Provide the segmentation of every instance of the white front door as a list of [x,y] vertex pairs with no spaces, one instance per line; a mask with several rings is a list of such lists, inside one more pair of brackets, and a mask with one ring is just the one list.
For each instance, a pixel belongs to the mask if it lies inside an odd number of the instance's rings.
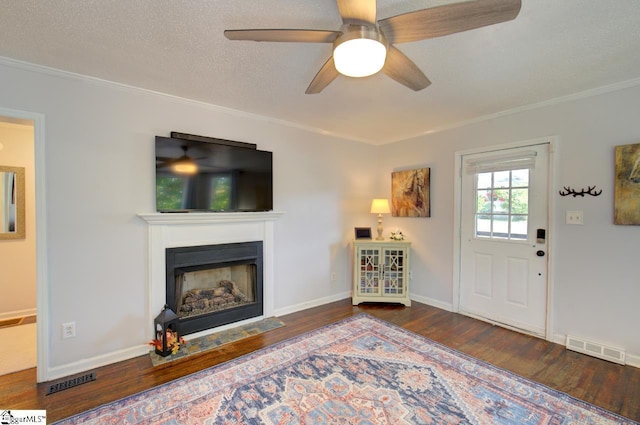
[[535,145],[466,155],[462,156],[461,183],[459,305],[460,312],[545,337],[547,296],[547,248],[549,143]]

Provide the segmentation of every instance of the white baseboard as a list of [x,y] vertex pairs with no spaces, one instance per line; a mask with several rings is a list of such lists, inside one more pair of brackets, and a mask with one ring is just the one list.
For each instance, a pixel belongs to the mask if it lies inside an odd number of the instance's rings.
[[626,365],[632,366],[638,368],[640,368],[640,355],[635,355],[627,353],[626,356]]
[[151,348],[148,344],[142,345],[86,359],[60,366],[48,368],[45,381],[49,381],[88,371],[92,369],[119,362],[143,355],[148,354]]
[[31,316],[37,315],[37,309],[35,308],[31,308],[33,309],[28,309],[8,312],[2,313],[0,313],[0,320],[6,320]]
[[553,338],[550,342],[556,343],[565,346],[566,344],[566,335],[559,334],[555,334],[554,333]]
[[412,300],[438,308],[446,311],[453,312],[453,305],[450,303],[443,302],[439,300],[434,299],[413,294],[412,293],[411,300]]
[[[275,310],[275,316],[282,316],[288,314],[334,302],[349,298],[353,295],[349,291],[322,298]],[[414,295],[409,296],[412,300],[451,312],[453,311],[453,306],[451,303],[447,303],[431,298]]]
[[351,298],[351,292],[347,291],[329,296],[298,304],[282,308],[275,309],[275,316],[277,317],[297,312],[303,310],[315,307],[349,298]]

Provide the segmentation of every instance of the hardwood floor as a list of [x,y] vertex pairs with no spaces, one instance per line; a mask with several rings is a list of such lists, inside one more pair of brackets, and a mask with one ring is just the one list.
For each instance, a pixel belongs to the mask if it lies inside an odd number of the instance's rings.
[[640,369],[611,363],[566,350],[563,346],[501,328],[470,318],[415,302],[410,308],[381,304],[351,306],[349,299],[281,317],[286,326],[184,359],[153,367],[149,356],[144,356],[96,369],[97,380],[46,396],[46,391],[53,382],[37,384],[35,369],[0,376],[0,409],[46,409],[49,423],[133,394],[180,377],[224,362],[255,350],[363,312],[395,324],[465,353],[629,418],[640,421]]

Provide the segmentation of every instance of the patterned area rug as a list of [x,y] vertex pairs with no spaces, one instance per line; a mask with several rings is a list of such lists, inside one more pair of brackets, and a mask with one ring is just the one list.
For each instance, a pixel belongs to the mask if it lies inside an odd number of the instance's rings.
[[359,315],[215,367],[62,421],[60,424],[142,424],[347,424],[368,425],[391,424],[494,424],[579,425],[633,424],[637,423],[487,364],[390,324],[366,315]]

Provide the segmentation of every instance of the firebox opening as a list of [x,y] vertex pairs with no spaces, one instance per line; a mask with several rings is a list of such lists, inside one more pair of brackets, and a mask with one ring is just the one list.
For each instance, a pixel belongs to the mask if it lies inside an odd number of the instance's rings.
[[236,322],[261,316],[263,312],[263,245],[261,241],[172,248],[166,248],[166,304],[179,316],[179,328],[182,335],[203,331]]
[[232,308],[256,302],[256,264],[237,264],[235,265],[203,269],[205,270],[185,271],[177,270],[176,283],[176,297],[177,315],[181,318],[191,317]]

